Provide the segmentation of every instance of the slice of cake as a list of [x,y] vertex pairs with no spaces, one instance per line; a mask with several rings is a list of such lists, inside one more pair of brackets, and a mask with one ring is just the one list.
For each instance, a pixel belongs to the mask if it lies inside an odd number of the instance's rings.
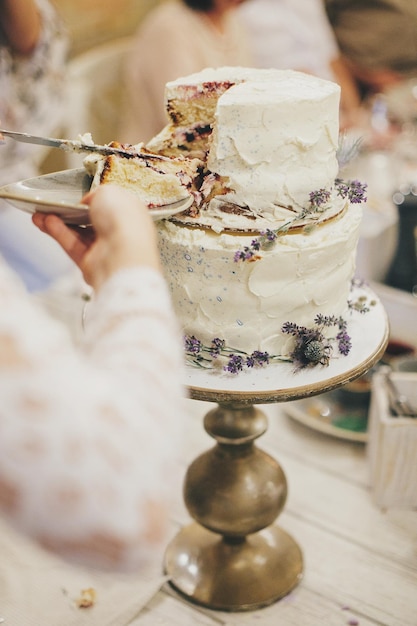
[[176,202],[185,198],[198,189],[203,165],[200,160],[180,157],[174,157],[170,158],[155,154],[143,149],[142,145],[128,146],[112,142],[110,146],[132,150],[132,157],[121,157],[117,155],[102,156],[95,154],[90,155],[84,159],[84,165],[87,171],[93,178],[91,188],[93,189],[99,185],[111,183],[121,186],[131,191],[141,198],[150,207],[157,207]]

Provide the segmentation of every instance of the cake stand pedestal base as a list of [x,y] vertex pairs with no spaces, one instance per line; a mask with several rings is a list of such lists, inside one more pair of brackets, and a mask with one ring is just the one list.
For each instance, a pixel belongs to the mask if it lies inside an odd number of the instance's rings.
[[166,552],[166,567],[172,578],[172,585],[189,599],[197,603],[213,609],[228,611],[241,611],[258,609],[273,603],[289,593],[300,581],[303,570],[303,560],[300,548],[290,535],[276,526],[269,527],[236,542],[209,531],[194,523],[185,528],[176,536]]
[[190,466],[185,477],[184,498],[188,511],[197,522],[185,527],[170,544],[165,554],[165,568],[174,587],[191,600],[210,608],[228,611],[253,610],[272,603],[290,592],[302,577],[303,561],[301,551],[295,541],[285,532],[272,524],[283,508],[287,497],[287,481],[280,464],[268,454],[257,447],[253,442],[267,430],[267,419],[265,413],[252,405],[241,405],[232,402],[219,404],[207,413],[204,420],[205,431],[218,442],[215,446],[198,457]]

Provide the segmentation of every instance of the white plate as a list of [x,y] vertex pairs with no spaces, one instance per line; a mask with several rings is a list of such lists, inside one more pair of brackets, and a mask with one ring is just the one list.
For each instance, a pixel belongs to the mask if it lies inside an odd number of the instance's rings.
[[[29,213],[37,211],[59,215],[67,224],[78,225],[84,225],[89,224],[88,207],[81,203],[81,199],[90,188],[91,178],[84,169],[80,168],[53,173],[13,183],[0,188],[0,197],[5,199],[16,208]],[[155,208],[149,209],[154,221],[162,219],[184,211],[191,206],[194,199],[190,196],[178,202]]]
[[286,403],[283,406],[283,412],[295,420],[312,429],[331,436],[341,439],[364,443],[368,440],[367,425],[367,413],[363,410],[343,407],[338,401],[337,395],[337,391],[331,391],[315,397]]

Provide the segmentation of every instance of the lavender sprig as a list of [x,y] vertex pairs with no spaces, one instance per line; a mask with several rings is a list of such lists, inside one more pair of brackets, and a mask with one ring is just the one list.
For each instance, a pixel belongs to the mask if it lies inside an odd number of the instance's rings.
[[[300,221],[310,219],[311,223],[304,226],[307,233],[312,228],[317,220],[317,215],[326,211],[330,208],[329,203],[331,196],[331,191],[324,189],[320,189],[309,194],[309,204],[305,207],[293,218],[274,230],[269,229],[260,233],[260,237],[251,241],[251,244],[236,252],[234,256],[234,262],[247,261],[255,261],[260,259],[259,251],[269,249],[274,246],[279,235],[287,233],[290,227]],[[366,195],[367,185],[357,180],[349,181],[344,181],[339,178],[335,180],[335,188],[339,197],[346,198],[353,204],[365,202],[367,199]]]
[[[293,362],[297,370],[318,365],[327,366],[332,355],[334,342],[336,342],[340,354],[346,356],[351,350],[351,340],[347,332],[347,323],[343,318],[334,316],[325,316],[319,313],[314,320],[315,325],[311,328],[300,326],[292,322],[285,322],[281,329],[284,334],[288,334],[294,336],[294,347],[289,355],[271,355],[267,352],[257,350],[249,354],[242,351],[227,347],[224,340],[217,338],[213,339],[210,345],[205,345],[194,336],[184,336],[184,342],[185,352],[190,362],[201,367],[212,367],[221,356],[226,360],[223,370],[234,375],[246,369],[266,367],[271,361]],[[326,338],[322,330],[333,326],[337,327],[338,331],[333,339]]]
[[336,179],[335,184],[337,191],[338,195],[344,198],[348,198],[351,203],[361,203],[366,201],[367,199],[366,195],[367,185],[366,183],[362,183],[358,180],[348,181],[344,181],[340,179]]
[[250,354],[244,352],[236,349],[229,348],[225,345],[225,341],[219,338],[213,339],[210,345],[205,345],[194,336],[185,335],[184,338],[184,347],[186,356],[190,362],[201,367],[211,367],[219,357],[224,357],[227,361],[223,368],[227,372],[235,374],[246,368],[251,369],[253,368],[264,367],[269,364],[271,360],[280,361],[289,361],[288,357],[283,357],[276,355],[272,356],[265,352],[257,350]]
[[259,251],[261,247],[261,243],[260,239],[253,239],[249,247],[247,246],[244,247],[243,250],[237,251],[234,256],[234,261],[237,262],[241,260],[246,261],[256,260],[256,255],[255,253]]
[[318,209],[326,210],[326,205],[330,199],[331,195],[330,191],[325,189],[319,189],[321,190],[311,192],[309,196],[310,202],[309,212],[311,212],[311,209],[320,210]]

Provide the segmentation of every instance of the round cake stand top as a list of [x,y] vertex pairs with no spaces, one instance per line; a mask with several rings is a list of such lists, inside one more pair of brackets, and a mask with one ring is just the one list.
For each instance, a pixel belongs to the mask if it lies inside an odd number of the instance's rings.
[[347,356],[333,354],[328,366],[317,366],[296,371],[293,363],[282,363],[270,364],[265,367],[248,369],[234,375],[216,368],[207,369],[187,364],[185,371],[185,384],[192,399],[221,403],[248,404],[261,404],[290,401],[319,394],[343,385],[359,377],[371,368],[382,356],[387,346],[389,335],[389,326],[386,313],[378,297],[367,287],[353,287],[351,301],[356,301],[363,297],[373,302],[368,312],[362,313],[355,309],[351,310],[347,329],[352,341],[352,348]]

